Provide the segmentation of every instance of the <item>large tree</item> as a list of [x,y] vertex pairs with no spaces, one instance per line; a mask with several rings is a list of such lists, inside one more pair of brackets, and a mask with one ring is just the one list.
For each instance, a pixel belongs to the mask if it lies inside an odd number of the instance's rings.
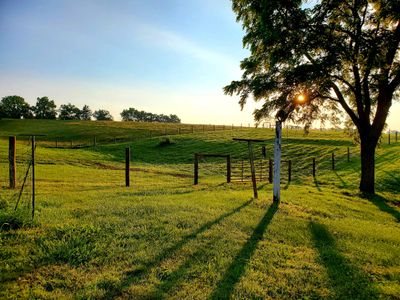
[[21,97],[16,95],[12,95],[14,96],[9,96],[3,97],[0,103],[0,116],[6,118],[20,119],[23,118],[32,118],[32,114],[31,109],[28,103],[25,102],[24,98]]
[[36,104],[32,109],[35,115],[35,118],[40,119],[55,119],[57,114],[56,107],[54,100],[49,100],[48,97],[44,96],[45,97],[39,97],[37,98],[37,102]]
[[100,109],[93,113],[93,116],[96,120],[101,121],[112,121],[113,119],[113,117],[108,110]]
[[81,120],[91,120],[91,117],[93,114],[88,105],[84,105],[82,109],[81,111],[80,109],[79,118]]
[[79,120],[81,115],[81,110],[77,107],[74,105],[70,103],[66,104],[64,104],[60,106],[59,115],[59,119],[62,120]]
[[233,82],[225,88],[226,94],[240,94],[240,104],[243,108],[249,96],[253,96],[256,101],[263,100],[263,106],[254,112],[255,119],[259,121],[281,109],[286,109],[298,94],[305,93],[307,97],[305,104],[297,106],[289,118],[293,121],[302,123],[308,128],[315,119],[338,121],[341,112],[345,112],[359,133],[361,148],[361,172],[360,191],[374,194],[375,168],[375,150],[383,129],[392,103],[398,93],[400,81],[400,55],[399,51],[400,33],[400,2],[396,0],[363,1],[359,0],[327,0],[317,1],[315,5],[307,8],[306,1],[258,0],[233,0],[233,9],[237,16],[237,21],[241,22],[245,31],[243,43],[250,51],[250,55],[241,62],[243,73],[241,80]]

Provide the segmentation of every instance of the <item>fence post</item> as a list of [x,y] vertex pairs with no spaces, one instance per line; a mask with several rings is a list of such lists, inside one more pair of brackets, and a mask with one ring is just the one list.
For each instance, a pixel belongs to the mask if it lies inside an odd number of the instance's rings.
[[30,137],[32,138],[31,160],[32,170],[32,219],[34,219],[35,207],[35,151],[36,147],[35,142],[35,136]]
[[244,163],[242,158],[241,163],[241,180],[243,183],[244,177]]
[[213,125],[213,131],[216,131],[216,127],[217,126]]
[[266,146],[262,146],[262,155],[265,159],[266,157]]
[[292,162],[290,159],[288,162],[288,181],[291,182],[291,176],[292,166]]
[[316,176],[316,160],[317,159],[313,158],[313,168],[312,172],[314,179]]
[[350,149],[351,148],[347,147],[347,162],[350,162]]
[[230,183],[231,181],[231,157],[229,154],[227,157],[227,183]]
[[397,144],[398,138],[398,133],[396,130],[395,135],[395,140]]
[[335,170],[335,155],[333,151],[332,154],[332,170]]
[[125,179],[126,187],[129,187],[130,185],[130,156],[131,158],[130,151],[130,147],[126,147],[125,150]]
[[390,146],[391,143],[390,136],[391,134],[389,129],[388,134],[388,143]]
[[96,148],[97,145],[96,136],[94,136],[93,143],[94,148]]
[[16,137],[14,136],[10,136],[9,139],[9,185],[11,189],[15,189],[16,187]]
[[198,155],[196,152],[194,155],[194,185],[197,185],[198,183]]
[[272,183],[273,179],[272,180],[273,176],[273,162],[271,158],[269,160],[269,178],[268,176],[269,183]]

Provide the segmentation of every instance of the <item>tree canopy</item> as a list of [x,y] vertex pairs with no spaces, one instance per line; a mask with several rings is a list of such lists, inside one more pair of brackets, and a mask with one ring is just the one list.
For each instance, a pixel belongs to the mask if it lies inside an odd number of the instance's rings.
[[32,109],[35,115],[35,118],[40,119],[55,119],[57,115],[56,104],[55,106],[54,100],[49,100],[49,98],[45,96],[43,97],[38,97],[37,100],[36,105],[32,107]]
[[179,123],[181,122],[180,118],[176,115],[170,114],[172,115],[156,114],[155,114],[143,111],[140,111],[134,108],[130,108],[122,111],[120,115],[123,121],[129,121],[150,122],[154,122],[175,123]]
[[14,96],[9,96],[3,97],[0,103],[0,117],[17,119],[26,118],[32,118],[33,116],[29,104],[25,102],[24,98],[21,97],[16,95],[12,95]]
[[74,105],[70,103],[66,104],[64,104],[60,106],[59,115],[59,119],[64,120],[79,120],[80,118],[80,114],[81,112],[79,108]]
[[[361,144],[362,172],[360,190],[366,192],[374,192],[374,158],[376,146],[385,124],[391,106],[398,92],[400,81],[400,56],[399,52],[400,32],[400,2],[396,0],[375,1],[359,0],[352,1],[320,0],[312,8],[306,8],[300,0],[291,1],[269,0],[232,0],[232,7],[237,16],[237,21],[241,22],[245,31],[243,43],[250,51],[250,56],[241,61],[242,79],[233,82],[224,88],[225,93],[240,95],[240,104],[243,108],[250,95],[257,101],[263,100],[262,107],[253,113],[257,122],[292,104],[294,110],[288,119],[303,124],[308,128],[314,120],[339,122],[344,111],[359,132]],[[302,93],[307,97],[303,105],[293,105],[295,97]]]
[[113,119],[113,117],[108,110],[99,109],[93,113],[93,116],[96,120],[101,121],[112,121]]

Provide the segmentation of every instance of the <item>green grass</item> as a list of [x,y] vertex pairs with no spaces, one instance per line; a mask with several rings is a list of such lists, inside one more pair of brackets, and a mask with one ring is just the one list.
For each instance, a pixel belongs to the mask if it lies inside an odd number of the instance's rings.
[[[377,152],[377,197],[361,198],[357,191],[359,176],[359,160],[356,147],[340,132],[313,132],[305,138],[300,131],[289,132],[289,138],[282,141],[285,158],[293,160],[293,181],[289,183],[283,178],[282,201],[278,207],[272,205],[272,187],[264,180],[259,186],[259,200],[252,199],[251,185],[247,183],[224,184],[224,162],[220,160],[202,161],[200,167],[200,185],[193,186],[192,172],[193,152],[231,153],[236,167],[246,156],[246,145],[232,141],[232,137],[252,137],[266,139],[267,155],[271,156],[273,131],[267,129],[234,129],[169,136],[175,144],[158,148],[160,137],[147,138],[127,143],[107,144],[85,149],[58,149],[41,146],[37,147],[37,206],[35,224],[22,224],[20,229],[5,228],[0,231],[0,298],[57,299],[61,298],[130,299],[225,299],[322,299],[400,299],[400,199],[399,144],[383,145]],[[0,140],[0,197],[6,205],[0,211],[9,213],[12,209],[14,192],[7,189],[7,143]],[[124,187],[123,155],[126,145],[132,148],[131,188]],[[25,140],[18,143],[18,178],[21,183],[30,147]],[[318,157],[318,179],[312,180],[310,165],[311,157]],[[29,189],[23,196],[20,211],[29,213]],[[336,172],[330,170],[330,155],[334,150],[338,159]],[[28,123],[24,123],[6,134],[19,134]],[[351,163],[345,160],[348,145],[353,151]],[[260,160],[261,144],[255,149]]]

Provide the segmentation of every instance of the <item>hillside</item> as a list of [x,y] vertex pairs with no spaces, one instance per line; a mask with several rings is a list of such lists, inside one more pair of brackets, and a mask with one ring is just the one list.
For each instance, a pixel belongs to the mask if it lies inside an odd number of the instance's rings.
[[[358,193],[359,167],[358,148],[341,132],[312,131],[307,137],[301,131],[289,130],[283,140],[284,160],[293,160],[292,182],[287,182],[287,168],[283,163],[282,201],[278,208],[271,204],[272,188],[265,175],[259,185],[259,200],[253,200],[249,182],[225,184],[225,163],[221,159],[200,161],[200,185],[193,186],[193,154],[197,152],[231,154],[236,169],[247,162],[247,145],[232,140],[233,136],[264,139],[265,143],[254,146],[258,163],[262,162],[261,147],[265,144],[267,151],[266,163],[272,152],[273,131],[269,129],[230,129],[169,135],[172,145],[159,146],[164,137],[144,137],[127,142],[111,141],[112,135],[127,132],[140,124],[109,123],[99,126],[93,122],[66,125],[65,129],[55,121],[12,121],[1,120],[5,135],[26,133],[27,128],[35,128],[36,132],[52,137],[60,136],[88,138],[93,134],[110,138],[110,142],[80,149],[57,148],[47,142],[40,143],[36,151],[37,207],[35,224],[24,223],[20,229],[11,229],[3,223],[0,233],[0,298],[92,298],[101,299],[120,298],[153,299],[165,298],[224,299],[328,298],[333,299],[400,299],[400,173],[399,144],[382,144],[377,153],[377,196],[363,199]],[[0,140],[0,197],[4,206],[0,210],[0,220],[4,220],[12,211],[17,191],[7,189],[7,141]],[[22,183],[29,157],[29,145],[25,139],[18,142],[18,185]],[[131,188],[124,187],[124,150],[129,145],[132,151]],[[23,215],[29,205],[31,193],[29,184],[24,192],[19,210]],[[316,158],[318,166],[315,180],[311,175],[311,158]],[[157,130],[158,125],[147,124],[141,131]],[[331,152],[335,153],[335,171],[331,170]],[[347,163],[347,146],[351,151],[351,161]]]

